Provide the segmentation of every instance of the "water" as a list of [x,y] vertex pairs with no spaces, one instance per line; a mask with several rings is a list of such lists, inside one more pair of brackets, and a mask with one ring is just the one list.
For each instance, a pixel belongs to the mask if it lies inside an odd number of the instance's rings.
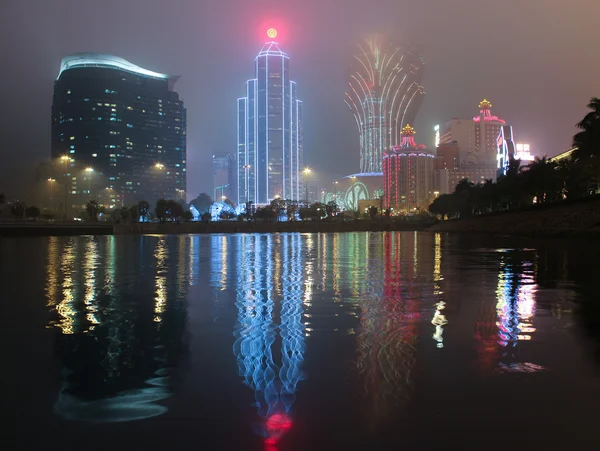
[[1,449],[126,449],[215,450],[462,449],[595,449],[600,383],[597,361],[600,309],[597,297],[598,253],[590,243],[540,242],[403,232],[393,233],[87,237],[0,239],[0,283],[2,307],[3,405],[10,424]]

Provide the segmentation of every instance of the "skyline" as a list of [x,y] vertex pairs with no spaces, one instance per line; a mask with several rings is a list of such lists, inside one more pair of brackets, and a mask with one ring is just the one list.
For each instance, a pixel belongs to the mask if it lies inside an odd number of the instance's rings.
[[[17,43],[3,50],[5,60],[14,62],[2,74],[4,85],[12,88],[4,96],[13,109],[3,109],[1,157],[18,153],[24,158],[4,158],[2,190],[15,197],[33,172],[32,162],[42,162],[49,154],[49,115],[52,87],[62,57],[75,52],[94,51],[113,54],[153,71],[183,75],[177,88],[188,109],[189,167],[188,197],[211,190],[210,158],[213,153],[235,151],[235,100],[247,77],[247,62],[262,42],[261,33],[271,24],[282,31],[282,44],[294,61],[294,78],[299,84],[299,96],[305,103],[305,163],[335,177],[357,172],[359,144],[355,121],[344,103],[345,73],[351,61],[353,47],[363,34],[378,30],[417,46],[427,65],[424,79],[427,95],[415,124],[424,143],[432,146],[433,126],[453,117],[469,117],[480,98],[489,97],[498,113],[516,126],[516,140],[533,144],[537,155],[553,155],[567,149],[575,132],[574,124],[584,114],[586,101],[600,89],[600,81],[593,76],[599,63],[587,60],[586,44],[592,41],[592,19],[600,5],[586,5],[586,9],[553,10],[547,1],[534,0],[523,6],[515,2],[486,5],[485,12],[477,17],[471,10],[472,2],[458,1],[451,6],[437,0],[414,5],[397,5],[393,1],[381,0],[366,10],[353,0],[343,2],[309,2],[302,6],[281,2],[274,9],[269,2],[258,2],[250,8],[241,2],[232,0],[208,7],[185,1],[142,9],[138,0],[122,5],[109,1],[99,5],[83,5],[64,0],[31,8],[24,2],[9,1],[0,6],[3,41]],[[494,23],[507,19],[516,33],[499,34]],[[393,32],[401,22],[404,33]],[[219,70],[206,70],[206,61]],[[575,73],[572,68],[589,68]],[[163,33],[149,32],[161,28]]]

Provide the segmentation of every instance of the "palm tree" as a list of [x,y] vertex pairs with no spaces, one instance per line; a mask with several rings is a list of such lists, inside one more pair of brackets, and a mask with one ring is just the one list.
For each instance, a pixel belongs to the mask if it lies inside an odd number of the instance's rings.
[[576,125],[582,131],[576,134],[573,139],[573,145],[578,148],[574,153],[574,159],[590,157],[600,157],[600,98],[594,96],[587,106],[591,111],[587,113],[585,117]]
[[584,173],[588,171],[591,173],[592,183],[594,190],[598,188],[600,176],[600,98],[594,96],[587,106],[591,111],[587,113],[581,121],[576,125],[581,131],[576,134],[573,139],[573,144],[576,149],[573,153],[573,158],[577,164],[581,165]]

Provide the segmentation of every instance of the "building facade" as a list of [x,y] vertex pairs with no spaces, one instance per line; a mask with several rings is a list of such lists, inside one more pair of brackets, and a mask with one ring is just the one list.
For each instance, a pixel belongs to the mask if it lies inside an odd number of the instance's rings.
[[230,153],[215,153],[212,157],[213,196],[216,195],[215,201],[220,201],[222,196],[223,196],[234,201],[238,201],[235,197],[236,192],[237,172],[236,158],[234,154]]
[[[485,98],[479,105],[479,115],[469,119],[462,119],[454,118],[446,122],[440,132],[439,144],[437,148],[437,159],[444,162],[444,166],[436,165],[436,188],[441,194],[452,193],[458,181],[466,178],[475,183],[483,182],[488,179],[494,180],[503,173],[503,169],[510,156],[514,156],[514,147],[512,135],[512,127],[506,124],[506,121],[492,114],[491,110],[492,104]],[[457,163],[450,167],[448,158],[454,158],[458,155]]]
[[152,204],[159,198],[175,199],[184,197],[186,186],[186,112],[183,102],[173,88],[178,78],[147,70],[115,56],[90,53],[83,53],[63,57],[59,74],[54,86],[51,133],[51,159],[60,168],[66,187],[68,208],[79,208],[91,199],[99,200],[108,208],[135,203],[144,199]]
[[381,36],[373,36],[359,45],[349,72],[348,85],[345,102],[354,114],[360,137],[360,167],[361,173],[381,172],[384,151],[399,144],[401,131],[406,124],[413,123],[424,97],[424,89],[421,85],[425,62],[413,51],[405,49]]
[[[269,41],[263,47],[255,59],[255,78],[247,81],[245,97],[238,99],[237,191],[237,204],[249,202],[256,204],[266,204],[276,198],[295,200],[302,200],[303,195],[302,172],[303,163],[302,124],[302,102],[296,97],[296,83],[290,79],[289,58],[274,41]],[[273,29],[268,37],[273,38],[276,34]]]
[[435,198],[434,179],[434,155],[427,150],[425,146],[416,144],[414,137],[415,131],[409,124],[402,129],[402,143],[385,153],[383,160],[383,177],[384,181],[383,198],[383,208],[406,214],[413,212],[418,209],[426,209]]

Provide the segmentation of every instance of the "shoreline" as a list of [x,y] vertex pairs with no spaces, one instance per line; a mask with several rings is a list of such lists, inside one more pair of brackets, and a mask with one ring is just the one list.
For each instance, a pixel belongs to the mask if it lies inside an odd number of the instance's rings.
[[0,237],[59,236],[98,235],[143,235],[150,234],[167,235],[172,234],[269,233],[324,233],[406,231],[425,231],[432,223],[399,221],[385,219],[379,220],[370,220],[363,219],[345,222],[339,221],[303,221],[281,222],[240,222],[236,221],[203,223],[199,222],[112,224],[100,223],[37,223],[33,222],[13,223],[0,223]]
[[581,238],[591,238],[598,239],[600,235],[600,199],[595,197],[577,201],[535,206],[523,210],[494,213],[460,219],[456,219],[439,222],[425,230],[432,232],[443,232],[517,236],[528,237]]

